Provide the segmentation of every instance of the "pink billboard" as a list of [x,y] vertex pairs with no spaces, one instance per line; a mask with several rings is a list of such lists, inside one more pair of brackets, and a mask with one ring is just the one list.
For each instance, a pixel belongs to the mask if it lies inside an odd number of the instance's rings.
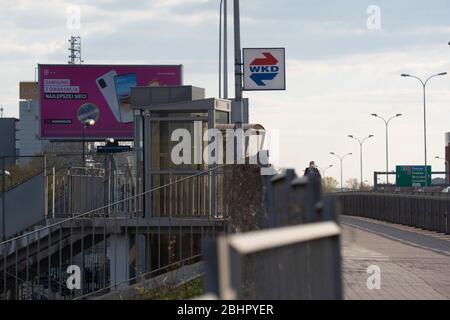
[[101,140],[106,138],[133,139],[133,111],[130,104],[131,88],[138,86],[163,86],[182,85],[182,65],[167,66],[139,65],[39,65],[39,75],[41,118],[41,138],[65,140],[80,139],[83,134],[83,123],[88,119],[94,119],[94,125],[85,129],[85,138],[91,140]]

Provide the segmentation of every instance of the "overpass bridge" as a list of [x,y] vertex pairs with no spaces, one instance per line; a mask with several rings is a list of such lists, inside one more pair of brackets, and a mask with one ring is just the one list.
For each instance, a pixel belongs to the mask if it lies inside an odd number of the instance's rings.
[[[376,299],[399,300],[450,299],[450,242],[448,212],[450,197],[440,194],[427,195],[422,193],[396,194],[380,193],[361,193],[343,193],[335,196],[339,199],[343,215],[339,218],[342,229],[342,249],[344,298],[352,300],[371,300]],[[374,271],[379,271],[379,286],[375,285]]]
[[[69,203],[61,207],[73,210],[87,210],[83,213],[69,212],[60,212],[54,215],[48,215],[46,220],[19,234],[0,242],[0,299],[73,299],[105,294],[112,290],[132,284],[159,273],[198,261],[202,252],[202,244],[206,239],[213,238],[226,231],[225,221],[227,217],[223,185],[220,181],[223,172],[220,167],[189,175],[171,175],[169,180],[162,181],[146,192],[136,193],[137,188],[132,187],[130,193],[122,192],[120,197],[105,205],[96,208],[100,198],[94,193],[102,193],[102,187],[92,175],[70,177],[68,185],[64,185],[62,189],[72,189],[76,185],[80,186],[71,195],[78,195],[77,202],[83,204],[75,208],[71,203],[73,196],[62,198]],[[76,265],[82,270],[79,290],[67,290],[68,267]],[[162,201],[154,201],[150,216],[145,214],[145,203],[149,196]],[[215,195],[207,192],[215,182]]]

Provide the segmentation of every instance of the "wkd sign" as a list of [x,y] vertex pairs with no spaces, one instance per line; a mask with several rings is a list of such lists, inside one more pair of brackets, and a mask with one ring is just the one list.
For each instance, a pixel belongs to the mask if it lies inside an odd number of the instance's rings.
[[286,90],[285,67],[285,48],[266,48],[253,49],[247,48],[249,49],[243,49],[244,71],[244,90],[248,91],[265,90]]

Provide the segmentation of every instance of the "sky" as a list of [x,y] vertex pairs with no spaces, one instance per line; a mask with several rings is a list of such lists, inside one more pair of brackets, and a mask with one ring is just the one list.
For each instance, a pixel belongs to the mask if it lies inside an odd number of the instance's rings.
[[[364,180],[373,181],[373,171],[385,170],[385,127],[382,121],[369,115],[375,113],[387,117],[401,112],[403,116],[391,122],[389,131],[390,171],[398,164],[424,164],[422,87],[416,79],[399,77],[402,72],[425,78],[436,73],[450,71],[450,0],[321,0],[241,0],[241,47],[286,47],[287,91],[244,92],[244,96],[250,98],[250,121],[280,132],[279,165],[303,171],[311,159],[322,167],[334,164],[327,174],[339,179],[339,161],[330,155],[331,151],[341,154],[352,152],[353,156],[344,160],[344,181],[359,177],[359,144],[346,136],[352,134],[358,137],[375,136],[364,144]],[[90,1],[42,0],[0,0],[0,104],[5,105],[5,115],[18,117],[18,82],[24,80],[33,80],[37,63],[66,63],[68,59],[68,40],[72,34],[82,36],[82,51],[85,64],[184,64],[184,83],[206,88],[207,96],[218,96],[218,54],[219,0],[137,0],[133,1],[105,0]],[[450,111],[450,76],[433,78],[427,87],[428,162],[437,170],[444,170],[444,161],[435,160],[434,156],[445,156],[445,133],[450,131],[447,115]],[[229,0],[230,17],[229,40],[229,80],[230,96],[234,95],[233,67],[232,4]],[[80,9],[80,25],[69,24],[74,7]],[[379,9],[379,16],[374,14],[373,8]]]

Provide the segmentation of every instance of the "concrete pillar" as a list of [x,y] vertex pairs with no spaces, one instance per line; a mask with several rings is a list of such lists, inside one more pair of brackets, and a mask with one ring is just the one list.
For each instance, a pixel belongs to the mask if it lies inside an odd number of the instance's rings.
[[129,278],[129,236],[124,234],[114,234],[109,238],[108,254],[110,262],[110,286],[113,288],[123,288],[128,285],[127,281]]
[[137,274],[136,275],[139,282],[140,280],[142,275],[149,271],[147,265],[147,254],[148,250],[147,249],[147,245],[146,236],[143,234],[138,234],[136,237],[136,244],[135,242],[136,250],[136,270]]

